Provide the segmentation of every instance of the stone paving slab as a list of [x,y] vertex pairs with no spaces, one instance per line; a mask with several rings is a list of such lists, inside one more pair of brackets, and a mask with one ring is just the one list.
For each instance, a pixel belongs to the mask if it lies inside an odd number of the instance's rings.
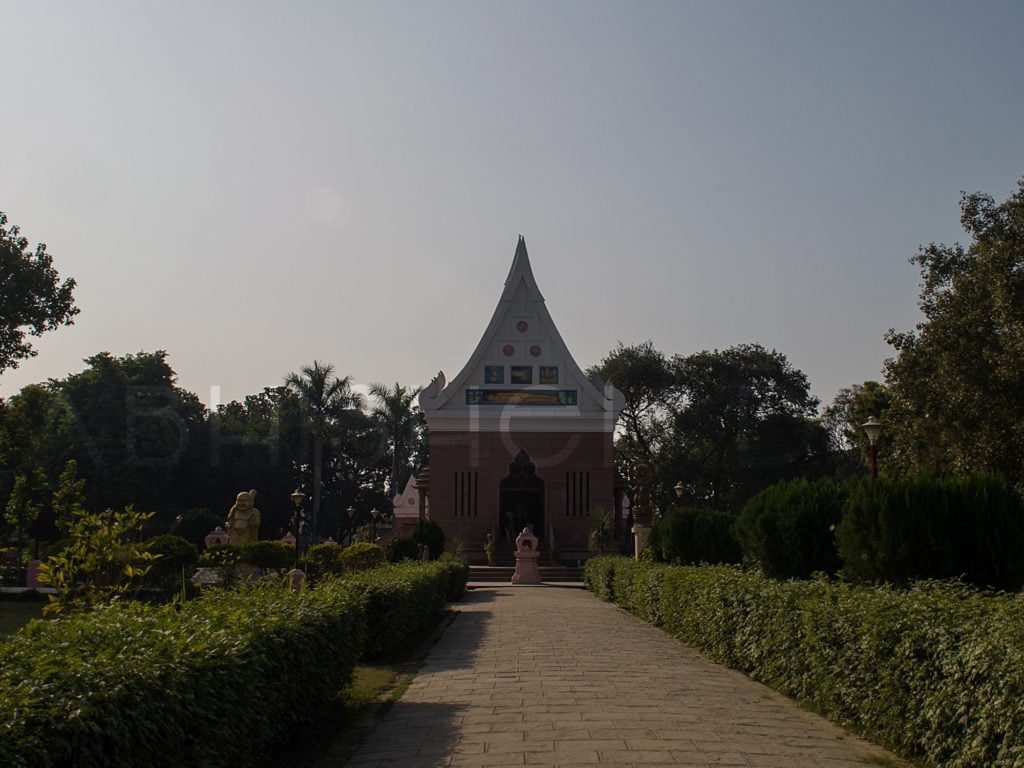
[[889,753],[800,708],[788,699],[738,673],[712,663],[663,632],[579,589],[498,587],[474,590],[456,607],[458,614],[429,656],[414,682],[347,764],[349,768],[469,766],[655,766],[797,768],[850,768],[867,765],[903,765]]

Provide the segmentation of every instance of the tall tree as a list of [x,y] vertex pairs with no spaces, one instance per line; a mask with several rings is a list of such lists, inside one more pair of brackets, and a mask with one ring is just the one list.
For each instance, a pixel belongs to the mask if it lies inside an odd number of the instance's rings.
[[21,560],[27,533],[36,520],[41,510],[41,499],[45,492],[46,480],[45,475],[37,469],[26,473],[17,475],[13,488],[6,505],[4,513],[5,520],[14,529],[19,559]]
[[737,511],[752,494],[779,480],[795,476],[820,474],[825,468],[827,453],[827,435],[815,416],[818,402],[811,394],[807,376],[792,366],[784,355],[756,344],[743,344],[726,349],[673,357],[672,364],[681,400],[673,414],[670,434],[665,437],[660,464],[683,479],[699,503],[718,509]]
[[371,383],[370,394],[377,400],[372,410],[372,415],[386,436],[391,460],[391,470],[389,480],[389,498],[402,492],[404,484],[412,470],[411,458],[423,424],[422,414],[414,402],[422,387],[408,388],[400,385],[396,382],[392,388],[380,383]]
[[666,411],[677,399],[676,380],[664,355],[649,340],[638,344],[626,346],[620,342],[599,364],[588,369],[587,374],[612,383],[624,395],[625,405],[619,416],[619,437],[617,441],[617,458],[620,470],[628,478],[632,478],[632,468],[641,462],[656,474],[656,459]]
[[320,511],[323,480],[323,463],[324,445],[331,422],[342,411],[355,408],[362,409],[364,403],[361,395],[352,391],[350,377],[337,378],[333,365],[314,360],[312,364],[302,367],[299,373],[290,373],[285,379],[285,384],[297,393],[305,409],[305,417],[313,442],[312,472],[313,476],[313,493],[311,526],[315,536]]
[[919,306],[925,318],[910,332],[889,332],[886,339],[896,350],[896,357],[885,362],[886,378],[892,397],[889,421],[894,461],[904,468],[961,474],[977,470],[1001,472],[1020,487],[1024,485],[1024,341],[1024,177],[1013,195],[998,205],[991,196],[981,193],[961,194],[961,224],[971,239],[970,246],[928,244],[911,261],[920,268],[922,280]]
[[187,478],[182,471],[183,464],[200,469],[206,434],[206,410],[194,394],[179,387],[164,350],[117,357],[105,352],[87,358],[87,369],[51,384],[59,398],[60,409],[72,420],[75,438],[73,455],[64,457],[52,477],[56,477],[67,458],[75,458],[87,484],[89,509],[118,508],[134,503],[157,512],[156,523],[165,524],[187,507],[180,503],[191,491],[190,486],[201,485],[201,476],[193,472]]
[[[836,475],[841,479],[864,474],[870,456],[870,444],[862,426],[873,415],[885,425],[888,420],[890,397],[888,389],[884,384],[870,380],[840,389],[833,401],[822,413],[822,424],[828,433],[831,449],[836,458]],[[884,426],[878,442],[879,461],[883,469],[888,466],[892,430]]]
[[73,459],[68,461],[60,475],[52,497],[52,507],[54,522],[59,531],[67,533],[77,517],[85,512],[85,480],[77,477],[77,462]]
[[30,253],[28,240],[21,236],[18,226],[8,226],[7,215],[0,211],[0,373],[10,368],[16,368],[19,362],[37,354],[26,337],[37,337],[62,325],[70,325],[79,311],[75,306],[73,296],[75,281],[69,277],[62,282],[44,243],[40,244]]

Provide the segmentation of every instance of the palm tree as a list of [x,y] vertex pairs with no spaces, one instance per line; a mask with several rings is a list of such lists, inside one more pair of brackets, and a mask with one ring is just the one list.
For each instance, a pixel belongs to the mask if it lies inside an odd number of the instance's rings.
[[343,409],[362,408],[364,404],[363,396],[351,390],[351,377],[337,378],[333,365],[314,360],[312,365],[303,366],[299,373],[290,373],[285,379],[285,385],[297,393],[300,399],[305,405],[311,435],[313,439],[313,491],[311,529],[315,537],[321,499],[324,440],[330,424]]
[[391,498],[402,492],[400,484],[403,471],[408,468],[411,451],[417,437],[417,430],[422,420],[421,411],[413,404],[422,387],[410,388],[401,386],[396,382],[393,388],[380,383],[370,384],[370,394],[378,401],[371,413],[387,435],[392,452],[392,465],[389,483],[389,494]]

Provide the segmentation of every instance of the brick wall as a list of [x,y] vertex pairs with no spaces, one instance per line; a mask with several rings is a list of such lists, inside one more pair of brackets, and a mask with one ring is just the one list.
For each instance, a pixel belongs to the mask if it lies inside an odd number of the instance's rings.
[[565,555],[580,556],[586,553],[586,542],[598,508],[613,514],[614,455],[611,435],[607,433],[505,432],[435,432],[430,434],[430,517],[441,525],[449,539],[455,532],[461,536],[465,552],[474,560],[481,552],[486,533],[499,534],[501,524],[500,484],[520,450],[525,451],[536,468],[536,474],[544,483],[544,532],[539,532],[545,550],[549,527],[553,525],[558,550]]

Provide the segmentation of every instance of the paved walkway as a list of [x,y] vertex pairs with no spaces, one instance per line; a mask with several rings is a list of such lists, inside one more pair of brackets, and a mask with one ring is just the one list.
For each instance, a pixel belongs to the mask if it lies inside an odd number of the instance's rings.
[[888,753],[855,737],[740,674],[711,663],[657,629],[579,589],[511,586],[474,590],[455,608],[460,612],[431,653],[415,681],[348,764],[348,768],[452,766],[631,766],[635,765],[807,767],[838,768],[869,765],[900,765]]

